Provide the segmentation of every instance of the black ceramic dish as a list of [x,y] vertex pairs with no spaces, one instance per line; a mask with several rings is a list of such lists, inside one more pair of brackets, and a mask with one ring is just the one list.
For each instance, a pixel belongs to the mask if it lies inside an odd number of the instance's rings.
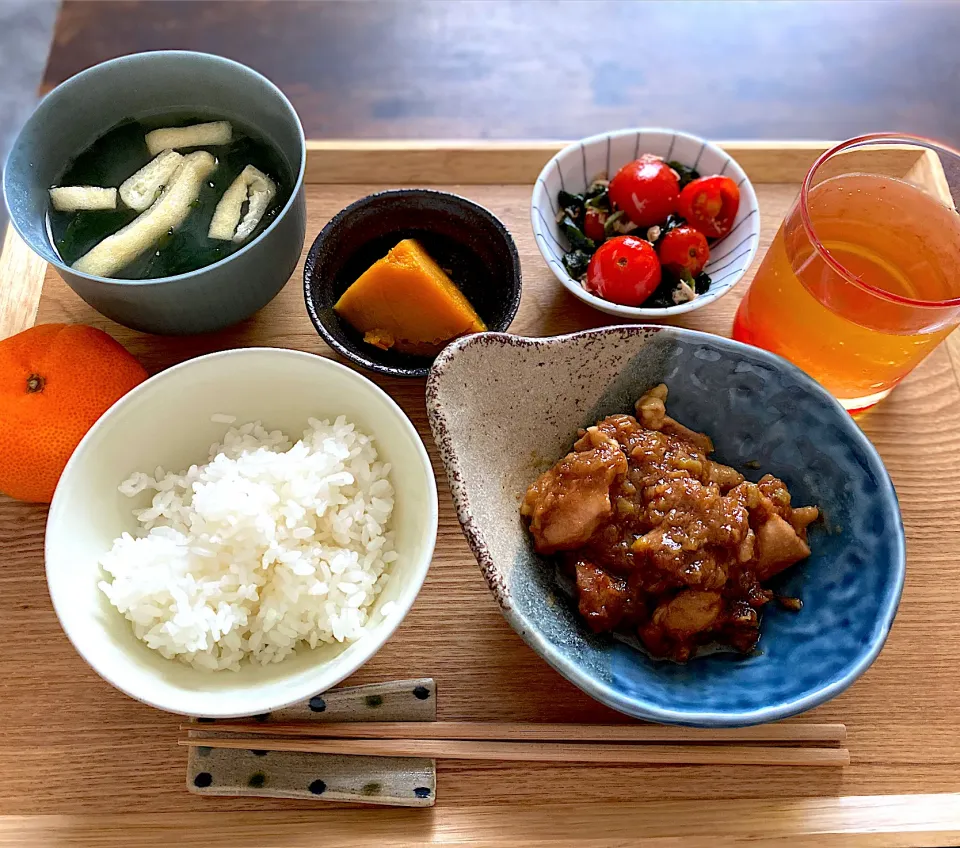
[[367,369],[394,376],[425,377],[434,358],[384,351],[363,342],[362,336],[336,314],[333,307],[341,295],[362,273],[404,238],[417,238],[432,258],[447,270],[491,331],[506,331],[518,310],[521,293],[521,272],[518,254],[512,237],[501,222],[485,208],[457,195],[425,189],[407,189],[382,192],[364,197],[342,210],[324,227],[312,245],[304,268],[304,291],[307,310],[317,331],[334,350]]

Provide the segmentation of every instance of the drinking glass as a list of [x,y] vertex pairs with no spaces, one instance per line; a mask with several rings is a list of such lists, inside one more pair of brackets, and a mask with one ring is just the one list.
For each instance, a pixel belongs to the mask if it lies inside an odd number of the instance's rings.
[[884,398],[960,321],[960,220],[951,193],[950,184],[960,184],[960,153],[934,141],[908,135],[872,134],[845,141],[822,155],[811,168],[736,314],[733,330],[735,339],[778,353],[802,368],[852,411],[864,410]]

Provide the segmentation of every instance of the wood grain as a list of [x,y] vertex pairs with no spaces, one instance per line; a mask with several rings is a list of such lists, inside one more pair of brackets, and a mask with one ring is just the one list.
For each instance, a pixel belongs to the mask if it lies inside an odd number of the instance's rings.
[[0,338],[5,338],[33,325],[39,300],[46,263],[26,245],[12,227],[8,225],[0,251]]
[[850,765],[849,751],[843,748],[725,745],[646,745],[595,743],[513,742],[436,739],[284,739],[263,737],[227,738],[204,737],[181,739],[178,744],[185,747],[207,747],[244,750],[256,745],[263,750],[329,754],[398,757],[419,757],[435,759],[498,762],[586,763],[608,765],[687,765],[839,767]]
[[[492,805],[452,806],[441,796],[436,807],[422,810],[321,809],[262,812],[193,812],[175,816],[146,813],[32,816],[0,818],[0,846],[89,846],[93,848],[169,848],[172,844],[182,848],[308,848],[335,848],[358,845],[407,848],[411,846],[478,844],[495,848],[543,848],[567,845],[583,848],[642,845],[646,848],[713,848],[737,845],[806,848],[841,845],[850,848],[890,848],[956,846],[954,823],[960,814],[960,800],[944,795],[893,795],[882,798],[860,797],[777,800],[752,797],[729,801],[690,801],[622,802],[604,805],[602,822],[598,822],[596,807],[582,802],[549,798],[536,805],[515,805],[506,819],[503,809]],[[677,837],[682,822],[684,835]]]
[[[501,142],[493,141],[417,140],[391,141],[314,140],[307,143],[308,153],[306,182],[339,185],[355,183],[415,183],[419,185],[462,183],[475,184],[533,183],[548,160],[569,142],[559,141]],[[792,141],[771,143],[759,141],[717,142],[739,163],[749,177],[769,183],[796,183],[801,181],[813,161],[837,142],[830,141]],[[884,149],[883,161],[892,175],[901,176],[919,163],[923,155],[914,148],[895,148],[891,146]],[[847,153],[845,163],[848,168],[855,164],[857,153]],[[877,157],[869,157],[871,165],[876,166]]]
[[499,722],[491,720],[483,722],[402,722],[267,722],[219,721],[211,727],[204,728],[194,723],[180,726],[180,730],[198,734],[198,728],[205,734],[234,734],[328,738],[432,739],[652,743],[756,742],[800,742],[839,743],[846,740],[846,727],[840,723],[824,724],[803,721],[795,722],[788,721],[742,728],[692,728],[640,723],[601,725],[538,722],[534,723]]
[[343,2],[116,2],[65,0],[58,22],[45,79],[47,88],[97,62],[136,51],[174,48],[210,51],[244,62],[271,77],[292,99],[311,138],[569,138],[634,125],[675,127],[713,138],[844,138],[879,129],[907,130],[956,142],[960,137],[960,64],[955,44],[960,40],[960,4],[931,0],[812,3],[701,2],[647,3],[611,0],[450,0]]
[[[682,833],[695,838],[780,838],[797,846],[800,832],[841,835],[873,828],[893,835],[872,837],[871,845],[956,844],[960,837],[960,800],[960,783],[960,710],[954,665],[960,650],[960,610],[948,594],[960,544],[960,526],[949,518],[960,508],[960,389],[947,351],[936,350],[892,395],[859,421],[884,458],[900,496],[908,544],[908,572],[901,608],[886,647],[874,666],[844,695],[804,716],[805,720],[846,723],[852,762],[846,770],[688,766],[623,767],[445,762],[438,765],[439,807],[422,819],[393,819],[388,812],[317,809],[305,802],[218,798],[216,805],[183,791],[184,756],[175,743],[180,719],[138,704],[110,688],[87,667],[61,633],[46,592],[41,555],[46,508],[0,499],[0,639],[10,648],[0,655],[0,786],[0,833],[14,846],[33,838],[48,844],[117,844],[125,832],[143,835],[135,844],[168,844],[175,833],[190,845],[189,823],[212,822],[239,845],[260,844],[268,820],[273,844],[326,845],[326,833],[354,845],[405,826],[406,843],[452,841],[469,835],[492,844],[537,844],[551,834],[561,841],[597,844]],[[438,680],[440,719],[606,723],[625,720],[562,679],[525,646],[499,614],[459,528],[426,421],[422,381],[375,377],[401,404],[425,437],[437,474],[441,510],[437,553],[418,600],[393,639],[348,682],[353,684],[427,674]],[[82,322],[104,328],[136,354],[152,374],[197,354],[228,347],[263,345],[290,347],[331,356],[305,316],[299,268],[276,300],[245,324],[211,336],[175,339],[139,334],[100,317],[48,269],[36,320]],[[543,335],[606,324],[606,317],[574,299],[553,278],[537,251],[528,223],[529,185],[459,185],[447,186],[492,209],[514,233],[523,266],[524,292],[512,333]],[[312,237],[339,209],[373,189],[370,185],[308,186],[308,232]],[[796,184],[758,183],[762,215],[761,251],[766,249],[796,191]],[[727,296],[681,322],[694,328],[727,335],[745,282]],[[602,805],[605,825],[589,827],[591,805]],[[857,801],[846,796],[903,796]]]

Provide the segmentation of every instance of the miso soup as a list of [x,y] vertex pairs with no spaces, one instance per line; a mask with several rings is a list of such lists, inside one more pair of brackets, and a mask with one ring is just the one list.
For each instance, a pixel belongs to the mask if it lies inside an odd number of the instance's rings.
[[[97,187],[97,193],[81,190],[58,197],[60,206],[69,208],[74,202],[92,207],[115,203],[115,208],[81,208],[76,211],[59,211],[52,201],[47,218],[51,242],[63,262],[86,272],[121,279],[162,278],[189,272],[217,262],[248,245],[272,222],[289,200],[292,185],[291,168],[275,147],[260,135],[231,120],[229,142],[172,148],[181,156],[169,156],[178,163],[201,150],[194,182],[175,191],[177,170],[167,174],[149,197],[138,194],[140,209],[129,206],[119,195],[104,189],[118,189],[160,155],[148,148],[146,135],[156,129],[193,127],[223,120],[208,116],[166,115],[148,119],[121,121],[70,162],[57,185],[61,187]],[[225,236],[211,238],[211,224],[219,204],[229,207],[232,199],[236,239]],[[90,264],[91,252],[123,228],[128,229],[109,244],[125,239],[123,258]],[[130,243],[134,227],[139,235],[150,234],[133,248]],[[145,227],[147,215],[153,215],[153,227]],[[168,133],[160,135],[160,143],[175,137]],[[259,219],[251,212],[256,204]],[[174,213],[168,207],[179,205]]]

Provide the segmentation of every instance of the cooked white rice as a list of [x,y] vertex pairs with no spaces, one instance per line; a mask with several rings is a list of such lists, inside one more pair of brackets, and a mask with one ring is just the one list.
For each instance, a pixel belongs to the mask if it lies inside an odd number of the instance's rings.
[[387,464],[379,461],[374,441],[340,416],[332,423],[313,419],[296,445],[279,430],[268,432],[257,421],[228,429],[222,443],[211,446],[208,462],[175,474],[158,467],[152,475],[137,471],[118,488],[131,498],[146,490],[156,490],[150,507],[133,511],[141,527],[136,538],[125,532],[99,562],[109,578],[98,584],[114,606],[132,622],[136,636],[164,656],[205,670],[238,669],[244,658],[259,664],[277,663],[304,645],[353,641],[363,633],[373,603],[388,576],[390,565],[397,558],[388,526],[395,501]]

